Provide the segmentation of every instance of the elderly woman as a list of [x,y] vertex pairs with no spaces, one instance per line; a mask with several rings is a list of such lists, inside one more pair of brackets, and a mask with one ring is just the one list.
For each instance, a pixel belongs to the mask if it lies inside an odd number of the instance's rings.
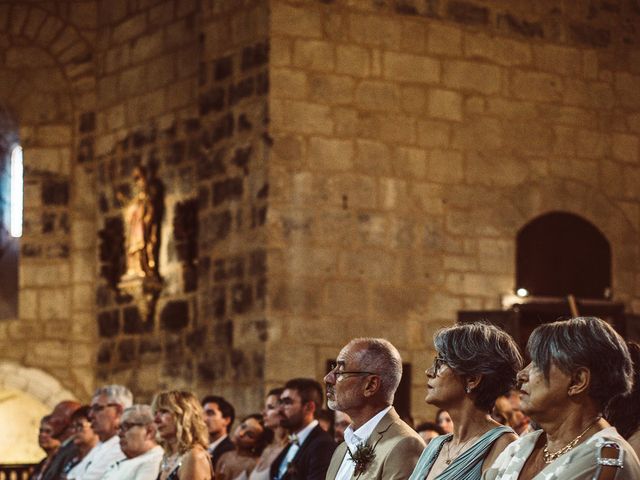
[[489,414],[497,397],[509,391],[515,383],[517,371],[522,367],[522,358],[513,339],[497,327],[481,323],[459,324],[439,331],[434,336],[436,355],[433,365],[427,370],[427,389],[426,402],[448,411],[453,422],[453,433],[434,438],[423,452],[409,480],[437,479],[442,480],[462,479],[467,480],[480,479],[482,472],[488,468],[507,445],[517,439],[513,431],[491,419]]
[[152,409],[157,427],[160,443],[165,451],[158,480],[212,480],[212,467],[210,457],[207,451],[208,432],[204,420],[204,413],[198,400],[192,392],[178,391],[168,391],[157,394],[152,403]]
[[628,347],[634,366],[634,381],[633,390],[627,395],[618,397],[612,400],[607,408],[605,416],[608,420],[627,441],[631,445],[638,456],[640,456],[640,345],[634,342],[629,342]]
[[580,480],[605,479],[625,480],[640,479],[640,464],[636,455],[624,439],[602,417],[602,413],[612,397],[630,392],[632,381],[632,364],[627,347],[622,338],[607,324],[598,318],[580,317],[538,326],[531,335],[527,347],[532,362],[517,374],[521,387],[521,409],[543,428],[525,435],[507,447],[483,478],[487,480],[544,479]]
[[31,476],[31,480],[40,480],[45,474],[47,469],[60,448],[61,442],[56,437],[58,433],[55,430],[55,422],[51,415],[47,415],[41,419],[39,430],[38,441],[40,447],[46,453],[46,457],[36,466],[34,471]]

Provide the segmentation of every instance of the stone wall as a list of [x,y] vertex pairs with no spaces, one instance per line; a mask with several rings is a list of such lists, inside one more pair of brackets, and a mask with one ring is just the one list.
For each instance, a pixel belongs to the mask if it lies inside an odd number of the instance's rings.
[[[162,388],[189,388],[202,394],[214,391],[235,399],[240,411],[253,410],[262,394],[263,345],[265,332],[264,301],[266,284],[265,271],[264,227],[268,190],[266,169],[269,138],[267,131],[268,56],[267,11],[263,2],[163,2],[137,8],[126,2],[103,2],[99,15],[104,42],[100,46],[98,90],[93,158],[86,159],[97,175],[100,234],[100,278],[97,290],[100,345],[97,357],[99,382],[116,381],[129,385],[140,398],[146,400]],[[155,310],[148,318],[118,288],[124,252],[123,210],[132,188],[131,172],[136,165],[145,165],[154,171],[164,197],[164,213],[161,220],[160,271],[164,285]]]
[[[0,321],[0,348],[2,359],[19,362],[23,366],[40,368],[61,381],[65,387],[81,398],[88,396],[94,385],[93,359],[94,331],[92,284],[94,278],[93,199],[84,195],[84,174],[75,165],[75,142],[79,112],[94,102],[93,40],[95,36],[95,2],[11,2],[1,1],[0,6],[0,43],[3,52],[0,58],[0,97],[3,112],[7,112],[15,129],[1,134],[20,142],[24,150],[24,225],[19,272],[20,289],[18,319]],[[89,233],[82,228],[88,223]]]
[[418,418],[434,413],[424,405],[424,372],[433,358],[431,338],[436,328],[454,322],[458,310],[498,309],[500,296],[515,288],[515,240],[518,230],[537,215],[556,210],[570,211],[587,219],[604,232],[613,248],[613,296],[637,312],[640,307],[640,272],[638,268],[640,96],[639,10],[632,2],[478,1],[271,1],[271,131],[273,139],[269,217],[269,319],[271,327],[266,360],[266,381],[273,385],[296,373],[322,377],[326,363],[351,336],[385,336],[399,347],[405,360],[413,364],[412,410]]

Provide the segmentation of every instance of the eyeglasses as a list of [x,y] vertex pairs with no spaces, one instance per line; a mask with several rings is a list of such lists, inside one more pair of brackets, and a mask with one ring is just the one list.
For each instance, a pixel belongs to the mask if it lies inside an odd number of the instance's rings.
[[127,432],[128,431],[132,428],[138,426],[142,426],[146,425],[144,423],[136,422],[122,422],[119,427],[119,430],[123,432]]
[[340,368],[344,365],[333,362],[335,363],[331,363],[330,368],[328,374],[333,374],[338,382],[342,380],[342,379],[349,378],[348,376],[359,376],[374,375],[378,375],[377,373],[366,371],[336,371],[336,369]]
[[113,403],[108,403],[104,405],[100,404],[94,404],[90,406],[90,411],[93,413],[97,413],[103,411],[105,408],[110,407],[115,407],[119,406],[119,404]]
[[445,358],[438,355],[435,355],[432,367],[435,375],[437,375],[439,371],[441,366],[446,364],[446,360]]

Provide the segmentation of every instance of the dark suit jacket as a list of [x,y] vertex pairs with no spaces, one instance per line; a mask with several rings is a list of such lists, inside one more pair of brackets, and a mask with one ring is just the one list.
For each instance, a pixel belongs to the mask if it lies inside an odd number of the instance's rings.
[[[288,471],[284,475],[283,480],[324,480],[328,468],[336,445],[332,437],[319,426],[316,426],[310,433],[303,443],[295,456],[289,465]],[[290,446],[289,444],[271,464],[270,475],[272,479],[276,478],[281,462],[285,458]]]
[[63,444],[58,451],[45,472],[42,478],[44,480],[57,480],[62,476],[65,465],[78,455],[77,447],[74,444],[72,439],[67,439]]
[[214,469],[215,469],[217,462],[222,454],[235,449],[235,447],[228,435],[221,443],[217,445],[215,449],[210,453],[212,462]]

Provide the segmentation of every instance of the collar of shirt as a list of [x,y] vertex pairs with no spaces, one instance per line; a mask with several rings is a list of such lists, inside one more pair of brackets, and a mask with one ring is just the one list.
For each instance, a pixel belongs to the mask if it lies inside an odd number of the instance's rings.
[[354,452],[357,446],[366,442],[382,418],[389,412],[392,407],[390,406],[382,410],[370,419],[357,430],[355,432],[351,424],[345,429],[344,436],[345,442],[351,452]]
[[209,452],[213,452],[218,445],[226,438],[228,437],[228,435],[224,435],[215,441],[209,444],[208,449]]
[[319,424],[318,420],[313,420],[311,423],[298,432],[296,434],[298,438],[298,444],[301,446],[314,428]]

